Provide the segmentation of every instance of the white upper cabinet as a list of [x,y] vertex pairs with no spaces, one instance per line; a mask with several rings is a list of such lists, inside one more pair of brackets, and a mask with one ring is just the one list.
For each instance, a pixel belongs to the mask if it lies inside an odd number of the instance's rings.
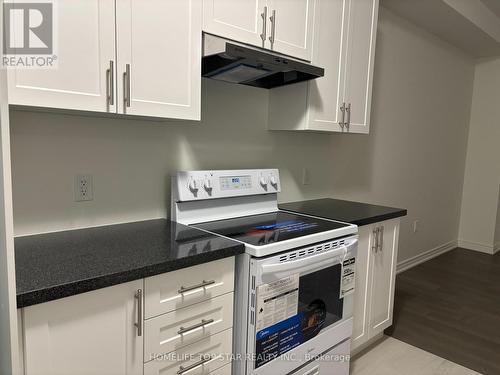
[[312,63],[325,69],[325,76],[305,83],[270,90],[269,128],[276,130],[299,130],[362,133],[369,133],[374,55],[379,1],[375,0],[317,0],[314,22],[314,34]]
[[340,131],[341,113],[340,109],[343,99],[344,82],[343,78],[345,69],[343,50],[345,36],[344,31],[344,22],[345,0],[320,0],[316,17],[317,27],[313,47],[314,51],[313,58],[313,64],[325,68],[325,76],[309,82],[309,95],[310,109],[308,123],[311,129],[329,131]]
[[314,14],[316,0],[203,0],[203,31],[236,41],[273,50],[297,58],[310,61],[312,53],[312,45],[314,25]]
[[117,0],[117,66],[119,87],[118,92],[118,112],[128,114],[183,119],[200,120],[201,84],[201,26],[202,16],[201,0]]
[[[114,88],[109,86],[113,79],[113,73],[115,62],[115,0],[60,0],[55,3],[57,7],[57,32],[54,36],[56,42],[54,51],[57,57],[57,67],[50,69],[9,69],[8,73],[9,89],[9,104],[33,106],[104,112],[115,112],[116,108],[111,99]],[[19,27],[13,27],[13,30],[23,30]]]
[[378,0],[350,0],[347,11],[348,17],[348,25],[346,55],[344,102],[350,107],[349,122],[345,130],[354,133],[369,133],[369,129],[371,105],[371,98],[373,77],[374,55],[378,14]]
[[295,57],[301,59],[311,61],[315,4],[316,0],[268,0],[268,16],[270,23],[270,29],[268,33],[268,39],[271,49],[280,53]]
[[267,15],[264,19],[266,8],[266,0],[203,0],[203,31],[233,40],[260,47],[264,47],[265,34],[264,26],[265,28],[268,22]]
[[146,0],[59,0],[54,3],[56,7],[57,27],[55,37],[57,41],[57,68],[40,70],[19,69],[9,70],[9,104],[126,114],[192,120],[200,120],[201,104],[201,33],[202,11],[201,0]]

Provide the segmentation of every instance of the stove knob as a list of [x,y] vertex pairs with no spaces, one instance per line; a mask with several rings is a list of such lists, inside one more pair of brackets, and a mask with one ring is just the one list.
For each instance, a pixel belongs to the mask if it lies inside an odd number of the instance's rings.
[[208,192],[210,192],[212,189],[212,183],[210,179],[205,179],[204,184],[204,189]]
[[265,188],[267,187],[268,183],[268,181],[266,177],[262,176],[261,175],[260,182],[261,186]]
[[191,179],[188,185],[189,190],[194,193],[196,193],[198,190],[198,184],[196,180],[192,179]]
[[270,182],[272,186],[273,185],[276,189],[277,187],[277,180],[275,176],[273,174],[270,178]]

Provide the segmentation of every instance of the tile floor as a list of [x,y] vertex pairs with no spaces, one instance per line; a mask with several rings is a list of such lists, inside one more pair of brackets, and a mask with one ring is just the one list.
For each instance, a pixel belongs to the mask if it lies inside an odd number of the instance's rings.
[[391,337],[386,337],[367,350],[354,357],[351,366],[351,375],[477,375],[478,373],[415,347],[398,340]]

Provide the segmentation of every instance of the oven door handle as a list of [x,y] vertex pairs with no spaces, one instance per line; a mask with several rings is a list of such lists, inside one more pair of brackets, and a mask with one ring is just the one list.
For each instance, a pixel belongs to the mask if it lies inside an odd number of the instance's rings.
[[347,246],[343,246],[333,252],[329,251],[298,259],[297,260],[274,264],[265,264],[261,266],[262,270],[262,275],[271,274],[278,274],[280,273],[294,271],[302,273],[324,268],[328,266],[340,263],[344,258],[348,250],[356,246],[358,242],[358,239],[353,239]]

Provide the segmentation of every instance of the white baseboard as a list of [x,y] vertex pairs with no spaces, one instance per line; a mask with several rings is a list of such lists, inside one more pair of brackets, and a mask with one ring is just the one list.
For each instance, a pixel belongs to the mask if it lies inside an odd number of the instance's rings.
[[351,357],[354,357],[369,349],[385,337],[384,332],[380,332],[366,342],[362,344],[357,347],[351,348]]
[[484,253],[492,255],[495,253],[495,248],[493,245],[489,245],[481,243],[473,242],[460,239],[458,241],[458,245],[459,247]]
[[400,262],[397,265],[396,272],[400,273],[416,266],[429,260],[445,253],[457,247],[458,243],[456,240],[454,240],[429,250],[410,258]]
[[496,243],[494,247],[494,254],[497,254],[495,253],[500,252],[500,241]]

